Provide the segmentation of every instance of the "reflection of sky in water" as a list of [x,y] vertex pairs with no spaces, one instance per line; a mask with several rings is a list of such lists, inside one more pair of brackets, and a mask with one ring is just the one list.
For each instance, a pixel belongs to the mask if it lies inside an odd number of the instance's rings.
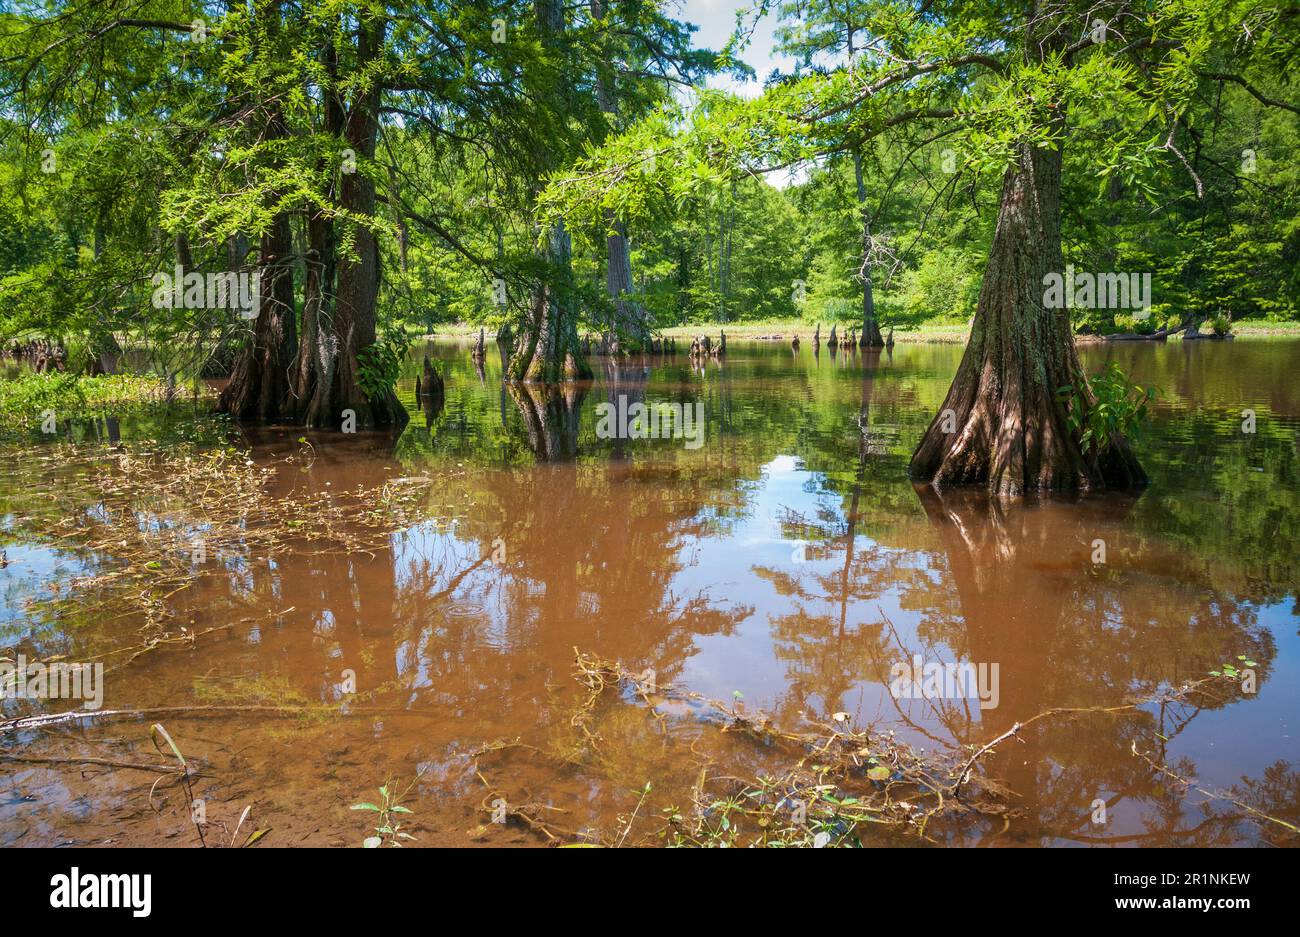
[[[1258,611],[1260,623],[1270,631],[1277,643],[1277,653],[1269,668],[1268,677],[1258,688],[1257,700],[1244,699],[1221,709],[1202,711],[1179,736],[1178,751],[1199,764],[1226,763],[1232,767],[1213,779],[1215,783],[1230,784],[1238,780],[1238,775],[1261,776],[1265,768],[1279,759],[1300,759],[1300,667],[1300,638],[1290,604],[1260,607]],[[1281,744],[1260,748],[1259,739],[1277,739]]]
[[[701,636],[694,641],[698,653],[687,662],[682,676],[692,689],[712,698],[729,700],[738,690],[749,707],[770,709],[787,689],[788,674],[778,657],[772,615],[793,611],[799,600],[781,594],[773,583],[755,574],[756,567],[791,571],[813,589],[814,598],[805,605],[809,614],[840,618],[840,595],[826,592],[813,582],[816,577],[832,577],[837,582],[843,570],[845,535],[836,536],[835,547],[820,559],[812,549],[799,550],[809,542],[785,537],[780,518],[791,511],[809,518],[830,515],[841,530],[845,521],[839,494],[826,489],[823,475],[807,471],[799,457],[780,454],[763,466],[760,484],[750,487],[745,518],[726,537],[708,538],[692,548],[696,562],[678,574],[674,586],[681,593],[710,589],[713,598],[756,607],[731,635]],[[898,627],[899,637],[910,652],[918,650],[914,613],[901,608],[897,590],[888,587],[878,598],[863,600],[849,596],[845,626],[849,634],[864,625],[881,623],[881,611]],[[823,709],[809,716],[824,716],[844,705],[860,723],[896,715],[886,682],[860,681],[840,700],[809,699],[809,704]],[[854,537],[855,558],[867,551],[893,552],[859,531]],[[931,647],[926,660],[959,660],[947,649],[938,658]],[[905,713],[926,701],[899,701]],[[885,674],[899,652],[880,662]],[[913,557],[916,567],[929,568],[924,556]]]
[[33,597],[52,596],[49,585],[53,583],[65,588],[71,578],[87,574],[90,565],[65,552],[45,547],[22,543],[12,543],[3,547],[8,560],[8,567],[0,570],[0,641],[9,642],[28,637],[33,627],[25,606],[26,602]]

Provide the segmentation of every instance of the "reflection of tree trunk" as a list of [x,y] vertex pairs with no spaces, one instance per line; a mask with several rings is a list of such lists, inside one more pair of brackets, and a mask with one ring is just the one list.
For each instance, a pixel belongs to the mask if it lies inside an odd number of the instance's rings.
[[[926,486],[917,489],[927,517],[938,531],[962,611],[968,660],[972,663],[999,664],[998,707],[982,711],[979,738],[961,741],[986,742],[1050,707],[1072,702],[1056,698],[1054,687],[1066,682],[1054,678],[1053,643],[1057,640],[1063,610],[1082,575],[1064,571],[1047,558],[1062,558],[1062,505],[1026,505],[999,500],[982,491],[938,492]],[[1032,819],[1038,816],[1039,789],[1047,781],[1038,774],[1045,759],[1041,737],[1046,725],[1042,722],[1019,732],[1019,741],[1005,742],[984,758],[989,775],[1004,780]],[[1070,505],[1070,528],[1102,530],[1112,526],[1132,509],[1131,500],[1108,498],[1099,503]]]
[[[1067,578],[1046,576],[1035,561],[1060,549],[1041,521],[1043,514],[1016,505],[1005,507],[982,492],[938,493],[929,488],[918,489],[927,516],[939,532],[962,611],[968,658],[973,665],[999,663],[999,707],[982,712],[978,739],[960,741],[987,742],[1044,709],[1044,683],[1050,667],[1049,648],[1069,590]],[[1032,818],[1037,817],[1041,726],[1033,726],[1020,733],[1020,741],[1002,745],[985,757],[988,774],[1003,780],[1018,797],[1016,802]]]
[[[298,675],[305,694],[335,700],[346,669],[355,672],[358,693],[371,692],[384,685],[393,686],[398,676],[396,644],[397,558],[388,544],[348,553],[317,549],[304,542],[301,548],[290,549],[270,562],[250,558],[249,575],[254,581],[254,592],[268,609],[286,609],[283,619],[261,626],[257,650],[266,672]],[[335,445],[344,448],[349,481],[368,488],[391,478],[397,435],[373,435],[339,438]],[[323,500],[333,496],[325,481],[338,478],[330,468],[318,468],[306,474],[286,471],[274,473],[268,483],[268,494],[278,499],[308,489],[312,496]],[[253,447],[265,446],[267,437],[254,428],[244,438]],[[231,587],[243,592],[243,576],[231,576]]]
[[419,402],[426,419],[426,428],[431,429],[434,423],[440,415],[444,408],[445,400],[443,393],[430,393],[421,395]]
[[1016,495],[1035,490],[1066,490],[1136,487],[1146,478],[1125,440],[1114,436],[1100,456],[1096,450],[1083,454],[1078,434],[1070,429],[1057,389],[1067,385],[1081,387],[1084,379],[1068,321],[1068,310],[1044,309],[1044,276],[1063,269],[1060,229],[1061,150],[1023,144],[1004,178],[998,219],[987,262],[969,343],[947,396],[911,459],[910,474],[914,479],[940,486],[978,484],[999,495]]
[[869,448],[869,410],[872,393],[873,369],[869,366],[872,362],[872,352],[868,351],[864,363],[861,384],[861,400],[858,418],[858,457],[851,497],[846,519],[846,554],[842,573],[839,634],[842,640],[846,632],[848,599],[851,590],[850,580],[856,535],[856,524],[859,514],[859,505]]
[[512,381],[506,386],[524,422],[528,437],[529,446],[540,462],[568,462],[576,457],[581,405],[587,392],[586,388],[578,385],[531,385]]
[[[603,366],[608,402],[614,407],[616,412],[627,412],[633,403],[645,403],[649,369],[641,365],[620,364],[620,359],[613,357],[605,357]],[[625,460],[629,454],[627,450],[628,441],[620,432],[613,440],[613,451],[612,458],[616,461]],[[619,407],[619,396],[627,398],[625,406]]]

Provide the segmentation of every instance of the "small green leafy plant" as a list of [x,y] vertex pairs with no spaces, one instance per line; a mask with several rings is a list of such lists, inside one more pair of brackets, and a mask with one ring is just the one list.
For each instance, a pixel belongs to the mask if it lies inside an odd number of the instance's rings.
[[363,848],[378,848],[384,845],[392,847],[401,847],[403,841],[414,841],[416,837],[404,831],[397,817],[403,814],[413,814],[410,809],[400,804],[400,800],[409,790],[396,795],[391,791],[389,784],[386,783],[378,789],[383,803],[362,802],[353,804],[350,809],[356,811],[371,811],[379,813],[378,824],[374,829],[375,834],[364,839]]
[[1057,391],[1066,408],[1068,425],[1079,438],[1083,453],[1103,450],[1112,436],[1133,439],[1138,438],[1149,417],[1149,407],[1157,392],[1155,387],[1139,385],[1131,381],[1117,364],[1111,361],[1103,372],[1085,381],[1092,400],[1089,406],[1085,389],[1067,384]]

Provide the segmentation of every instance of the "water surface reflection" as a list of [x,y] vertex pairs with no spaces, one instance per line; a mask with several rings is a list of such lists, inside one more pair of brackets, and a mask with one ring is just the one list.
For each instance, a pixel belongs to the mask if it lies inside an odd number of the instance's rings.
[[[241,700],[339,700],[350,677],[382,716],[318,725],[251,719],[168,723],[211,768],[204,795],[235,816],[250,801],[285,843],[355,841],[356,820],[345,807],[366,789],[425,770],[412,805],[425,842],[532,841],[522,830],[467,837],[484,819],[468,752],[494,738],[552,747],[571,698],[574,648],[654,673],[711,698],[738,699],[792,727],[839,712],[925,747],[977,746],[1048,710],[1114,709],[1036,720],[983,761],[1011,789],[1013,813],[943,830],[949,841],[1000,844],[1292,843],[1284,827],[1250,821],[1248,807],[1297,823],[1300,797],[1292,723],[1300,709],[1295,554],[1298,342],[1242,342],[1086,349],[1090,369],[1114,356],[1136,378],[1166,389],[1141,453],[1154,484],[1145,494],[995,506],[975,496],[913,489],[904,476],[909,452],[945,393],[961,349],[934,345],[832,355],[732,342],[728,358],[694,367],[684,358],[604,363],[591,387],[505,387],[494,359],[476,368],[464,347],[439,344],[426,349],[446,378],[445,396],[415,395],[416,361],[398,390],[414,417],[401,437],[310,435],[311,465],[283,461],[299,444],[295,429],[247,431],[252,460],[275,467],[270,491],[319,497],[426,475],[435,479],[417,521],[366,553],[304,549],[270,559],[251,553],[207,560],[192,587],[169,599],[171,616],[197,631],[264,613],[184,652],[156,653],[114,673],[109,706]],[[181,839],[185,826],[144,806],[139,777],[22,763],[0,794],[0,842]],[[79,657],[135,643],[148,621],[85,619],[23,604],[88,559],[24,536],[3,577],[3,644]],[[608,826],[647,779],[672,797],[690,789],[694,765],[630,735],[602,775],[516,765],[520,788],[570,813],[569,826]],[[647,404],[703,404],[706,444],[694,452],[677,439],[598,439],[594,408],[622,397]],[[891,666],[918,657],[930,663],[998,663],[997,708],[968,699],[896,699],[889,689]],[[1215,703],[1126,706],[1128,700],[1199,679],[1241,656],[1257,662],[1258,694],[1222,693]],[[10,751],[139,750],[143,726],[122,723],[0,741]],[[44,488],[78,481],[19,463],[5,493],[9,518],[31,513]],[[1196,784],[1179,784],[1133,753],[1135,744]],[[1258,433],[1239,431],[1243,408],[1257,411]],[[1090,822],[1096,800],[1107,802],[1108,824]]]

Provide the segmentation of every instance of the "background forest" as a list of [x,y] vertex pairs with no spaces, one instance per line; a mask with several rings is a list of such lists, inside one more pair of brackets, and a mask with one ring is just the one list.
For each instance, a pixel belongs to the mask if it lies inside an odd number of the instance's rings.
[[[153,307],[151,278],[160,271],[241,269],[264,255],[293,275],[277,287],[300,336],[329,297],[312,265],[329,237],[340,275],[375,251],[374,284],[336,283],[334,292],[372,288],[374,323],[362,323],[361,378],[380,383],[402,338],[458,322],[497,328],[525,309],[538,280],[557,281],[538,252],[539,200],[547,182],[615,133],[658,113],[668,129],[717,93],[703,90],[710,74],[742,75],[743,21],[734,48],[700,51],[674,5],[636,1],[558,6],[546,1],[436,3],[409,10],[373,3],[255,1],[247,5],[120,0],[95,4],[2,0],[0,12],[0,341],[7,344],[39,337],[66,343],[75,364],[94,359],[127,336],[161,372],[228,369],[250,326],[235,317]],[[691,186],[648,195],[630,223],[611,216],[568,227],[566,283],[583,332],[622,328],[630,305],[643,328],[800,318],[808,322],[859,323],[863,276],[871,277],[879,320],[886,329],[964,323],[972,316],[996,211],[1000,176],[954,140],[903,133],[873,136],[854,149],[822,153],[792,174],[693,165]],[[1151,271],[1155,314],[1145,322],[1113,310],[1075,311],[1075,326],[1090,331],[1149,331],[1188,314],[1274,321],[1300,318],[1300,118],[1290,106],[1265,106],[1287,95],[1258,76],[1251,85],[1209,81],[1196,89],[1172,134],[1186,165],[1160,152],[1161,129],[1145,156],[1116,167],[1094,157],[1113,130],[1105,116],[1076,114],[1062,178],[1065,260],[1084,270]],[[774,3],[780,49],[799,69],[760,77],[769,89],[836,66],[853,47],[857,10],[880,4]]]

